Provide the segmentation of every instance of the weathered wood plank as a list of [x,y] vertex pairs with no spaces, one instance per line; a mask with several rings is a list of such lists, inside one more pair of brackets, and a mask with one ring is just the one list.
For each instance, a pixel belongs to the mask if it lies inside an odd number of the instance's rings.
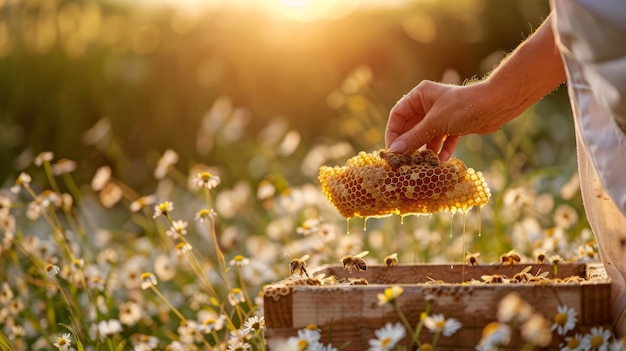
[[[351,277],[366,278],[371,284],[366,286],[341,284],[324,286],[296,285],[285,288],[288,294],[277,299],[266,296],[265,301],[266,336],[268,340],[296,335],[298,330],[314,323],[325,332],[332,328],[332,344],[338,346],[347,341],[351,343],[346,350],[361,350],[367,348],[369,339],[374,338],[374,330],[381,328],[388,322],[398,322],[399,318],[392,306],[388,305],[379,306],[377,295],[392,285],[401,285],[405,290],[397,300],[397,304],[413,326],[417,325],[421,313],[427,308],[428,300],[432,301],[431,314],[442,314],[447,318],[457,318],[464,327],[451,338],[442,338],[439,345],[446,350],[473,349],[480,339],[483,326],[496,320],[499,301],[509,293],[516,292],[536,310],[549,319],[553,318],[559,305],[567,305],[578,312],[578,327],[583,330],[598,325],[608,326],[610,322],[610,286],[608,280],[599,267],[592,267],[590,274],[585,264],[559,264],[558,277],[576,276],[581,277],[593,276],[597,278],[580,282],[562,283],[553,282],[545,283],[475,284],[446,283],[442,284],[423,284],[429,281],[438,280],[457,282],[479,279],[483,275],[499,274],[508,277],[512,277],[526,267],[531,266],[531,273],[550,272],[550,277],[554,275],[553,265],[520,265],[512,266],[490,265],[468,267],[444,265],[401,265],[396,267],[374,266],[363,272],[351,274],[337,266],[320,269],[310,269],[314,274],[323,273],[327,276],[334,275],[339,279]],[[428,343],[433,334],[425,330],[420,340]],[[551,347],[556,348],[561,341],[554,338]],[[514,338],[512,342],[519,344],[520,340]]]

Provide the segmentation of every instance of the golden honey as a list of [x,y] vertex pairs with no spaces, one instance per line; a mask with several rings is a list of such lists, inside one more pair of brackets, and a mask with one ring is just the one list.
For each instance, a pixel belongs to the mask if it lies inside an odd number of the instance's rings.
[[318,177],[322,185],[323,193],[345,218],[383,216],[394,214],[400,215],[417,214],[431,214],[441,212],[465,212],[475,206],[484,206],[491,196],[490,190],[481,172],[466,167],[460,159],[452,158],[445,162],[429,162],[427,157],[414,157],[418,152],[412,156],[408,162],[398,163],[389,161],[388,152],[380,150],[372,153],[361,152],[347,161],[345,166],[322,166]]

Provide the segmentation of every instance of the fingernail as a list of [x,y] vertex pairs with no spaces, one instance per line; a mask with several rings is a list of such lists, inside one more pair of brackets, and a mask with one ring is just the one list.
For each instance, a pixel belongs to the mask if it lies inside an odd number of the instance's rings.
[[406,151],[406,145],[404,141],[402,140],[396,140],[389,146],[390,152],[398,153],[402,153]]

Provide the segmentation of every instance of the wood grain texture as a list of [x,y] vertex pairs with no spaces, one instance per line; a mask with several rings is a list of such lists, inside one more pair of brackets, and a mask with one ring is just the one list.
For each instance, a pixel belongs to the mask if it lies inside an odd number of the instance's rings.
[[[315,323],[326,334],[332,326],[332,344],[336,346],[349,342],[345,350],[363,350],[368,348],[368,340],[375,337],[374,331],[389,322],[395,323],[401,321],[391,305],[379,306],[377,295],[392,285],[401,285],[405,290],[396,302],[412,325],[417,325],[421,314],[426,308],[428,300],[432,300],[431,314],[442,314],[447,318],[456,318],[464,327],[450,338],[442,337],[439,344],[445,350],[473,349],[480,339],[483,327],[489,323],[497,320],[498,302],[509,293],[516,292],[538,312],[550,320],[557,314],[557,306],[566,305],[578,311],[578,326],[580,330],[587,330],[594,325],[608,326],[610,322],[610,282],[602,273],[602,267],[579,264],[559,264],[558,277],[563,278],[571,276],[585,277],[589,275],[595,277],[581,282],[561,283],[458,284],[473,279],[479,280],[482,275],[500,274],[507,277],[512,277],[526,267],[532,266],[530,273],[550,272],[550,277],[554,276],[553,265],[484,265],[480,266],[442,265],[401,265],[394,267],[376,265],[369,267],[367,271],[351,274],[337,266],[324,267],[309,270],[314,274],[334,275],[339,279],[351,277],[367,279],[370,284],[366,286],[335,285],[315,286],[298,285],[291,286],[288,294],[277,299],[266,296],[264,308],[266,323],[266,337],[269,342],[296,335],[298,330]],[[424,328],[420,337],[421,342],[429,342],[434,335]],[[557,349],[562,338],[553,337],[550,349]],[[449,282],[444,284],[424,284],[434,279]],[[519,335],[515,335],[512,342],[520,344]]]

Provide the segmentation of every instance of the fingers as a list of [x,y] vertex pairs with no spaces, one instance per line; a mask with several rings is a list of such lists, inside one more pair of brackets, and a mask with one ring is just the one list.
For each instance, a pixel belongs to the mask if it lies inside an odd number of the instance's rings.
[[[447,135],[452,133],[445,129],[450,127],[450,123],[442,123],[441,116],[450,116],[448,103],[440,102],[442,97],[454,87],[429,81],[423,81],[406,95],[392,108],[386,129],[385,140],[387,146],[393,153],[409,153],[418,149],[423,145],[432,150],[437,151],[445,151],[443,157],[447,159],[458,143],[458,138],[453,138],[445,142]],[[442,144],[446,147],[444,150]]]
[[425,86],[428,85],[426,81],[424,81],[412,89],[409,93],[402,97],[391,110],[386,129],[385,140],[387,147],[390,147],[398,138],[409,130],[414,126],[420,123],[424,117],[426,112],[425,107],[423,103],[424,99],[423,95],[428,92]]
[[391,111],[386,130],[385,139],[386,144],[388,147],[398,138],[420,121],[422,117],[422,113],[416,111],[414,105],[409,102],[411,100],[404,98],[398,102]]
[[440,150],[443,142],[447,136],[443,135],[445,136],[438,136],[434,138],[426,143],[426,148],[432,150],[436,153],[439,153]]
[[439,159],[443,162],[447,161],[451,156],[453,152],[458,144],[460,140],[460,136],[448,136],[445,140],[442,147],[440,152],[439,153]]
[[421,146],[426,144],[429,149],[437,150],[441,144],[443,137],[433,129],[432,131],[430,125],[425,118],[422,122],[417,124],[396,139],[389,147],[390,151],[396,153],[409,153],[420,148]]

